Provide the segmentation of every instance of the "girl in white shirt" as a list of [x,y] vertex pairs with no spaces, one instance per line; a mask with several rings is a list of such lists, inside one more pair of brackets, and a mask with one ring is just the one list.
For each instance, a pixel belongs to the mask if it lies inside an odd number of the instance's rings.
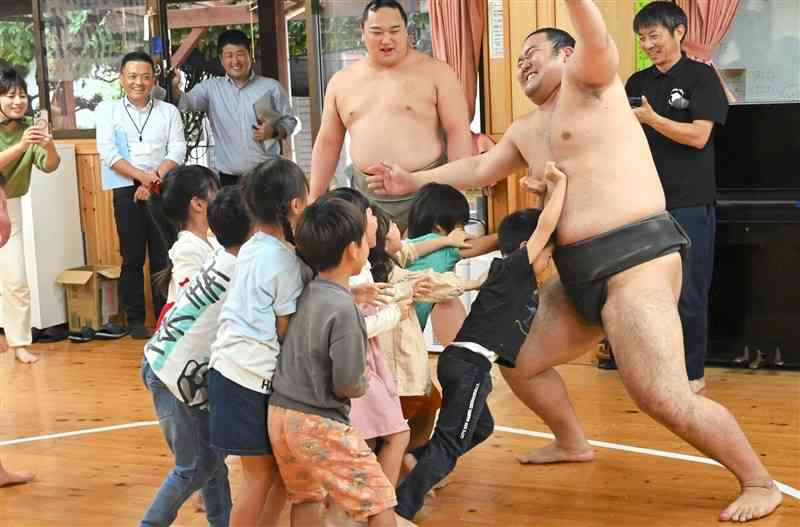
[[188,165],[175,168],[165,175],[158,188],[151,192],[147,202],[149,210],[169,250],[170,264],[154,276],[154,286],[167,295],[167,302],[159,318],[159,322],[174,303],[181,289],[203,266],[210,257],[221,247],[214,238],[208,236],[209,226],[207,214],[208,205],[219,190],[219,183],[216,175],[208,168],[197,165]]

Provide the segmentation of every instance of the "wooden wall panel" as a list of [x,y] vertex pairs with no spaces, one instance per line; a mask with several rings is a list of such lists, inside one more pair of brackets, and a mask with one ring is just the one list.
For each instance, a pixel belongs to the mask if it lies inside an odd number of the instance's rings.
[[[511,100],[508,94],[511,88],[511,74],[507,51],[509,47],[509,18],[504,15],[502,24],[503,30],[505,57],[491,59],[489,48],[490,31],[488,21],[484,33],[483,62],[485,66],[483,79],[485,98],[486,130],[489,135],[502,135],[510,125],[512,116]],[[507,6],[510,0],[503,0],[503,12],[507,14]],[[491,5],[487,9],[487,19],[492,15]]]
[[[76,163],[79,200],[81,212],[81,226],[83,233],[87,265],[121,265],[121,259],[114,215],[112,192],[102,190],[100,163],[95,140],[89,139],[59,141],[74,144],[76,149]],[[145,288],[147,323],[152,326],[155,321],[152,311],[152,297],[149,286]],[[149,265],[145,265],[145,283],[149,283]]]
[[[634,0],[595,0],[602,14],[611,36],[614,40],[619,50],[620,58],[619,75],[623,82],[635,71],[635,55],[637,40],[632,29],[634,13]],[[562,1],[556,2],[555,19],[556,26],[574,34],[574,29],[569,20],[566,4]]]
[[[489,31],[487,26],[484,41],[484,63],[489,65],[484,71],[484,89],[487,132],[497,143],[513,120],[535,110],[535,105],[524,95],[516,79],[516,62],[524,37],[537,28],[549,26],[558,27],[574,33],[570,23],[564,0],[503,0],[505,51],[503,59],[489,59]],[[634,0],[595,0],[620,51],[620,76],[624,82],[633,72],[635,65],[636,38],[632,31]],[[489,222],[491,230],[495,230],[504,216],[517,209],[539,205],[537,197],[519,188],[519,181],[526,176],[525,172],[511,174],[497,184],[491,193]]]

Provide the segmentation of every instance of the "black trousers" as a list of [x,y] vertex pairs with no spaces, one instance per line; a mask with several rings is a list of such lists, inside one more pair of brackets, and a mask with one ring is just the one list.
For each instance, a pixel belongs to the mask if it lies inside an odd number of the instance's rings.
[[708,343],[708,313],[709,295],[713,271],[716,218],[715,209],[713,205],[671,209],[670,211],[687,233],[692,243],[683,262],[683,279],[679,305],[679,311],[683,330],[686,366],[689,380],[701,379],[704,375],[704,367]]
[[411,520],[422,507],[426,494],[453,470],[459,457],[487,439],[494,431],[494,421],[487,403],[487,398],[492,390],[491,363],[480,355],[456,346],[448,346],[438,360],[437,373],[442,389],[442,404],[432,438],[427,444],[409,451],[417,460],[416,466],[399,485],[396,492],[398,504],[395,510],[401,517]]
[[[150,271],[151,279],[159,271],[167,266],[168,256],[164,241],[148,211],[144,202],[134,202],[133,197],[137,187],[127,187],[113,190],[114,212],[122,259],[122,268],[119,286],[121,304],[126,313],[129,324],[136,322],[144,322],[145,318],[144,268],[146,254],[149,255]],[[153,288],[154,313],[157,319],[166,299]]]

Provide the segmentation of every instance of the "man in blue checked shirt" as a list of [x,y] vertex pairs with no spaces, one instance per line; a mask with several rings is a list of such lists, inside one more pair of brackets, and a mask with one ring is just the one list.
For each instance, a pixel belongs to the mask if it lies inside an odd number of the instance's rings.
[[219,36],[217,47],[221,63],[226,73],[226,77],[218,77],[205,80],[185,94],[180,89],[181,75],[174,75],[172,83],[173,97],[181,111],[202,111],[208,114],[215,142],[214,162],[223,186],[238,184],[241,175],[263,162],[280,156],[280,141],[292,135],[299,126],[299,120],[293,115],[289,95],[278,81],[255,74],[252,67],[251,42],[245,34],[238,30],[227,30]]

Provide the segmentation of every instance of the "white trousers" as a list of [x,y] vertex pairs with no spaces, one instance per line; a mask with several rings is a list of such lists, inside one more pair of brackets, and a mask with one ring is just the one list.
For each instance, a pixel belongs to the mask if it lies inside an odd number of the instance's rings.
[[5,332],[6,341],[9,347],[29,346],[32,342],[30,293],[26,272],[23,236],[23,226],[21,202],[20,197],[7,200],[7,209],[11,224],[11,232],[9,240],[4,247],[0,248],[0,292],[3,309],[3,318],[0,322]]

